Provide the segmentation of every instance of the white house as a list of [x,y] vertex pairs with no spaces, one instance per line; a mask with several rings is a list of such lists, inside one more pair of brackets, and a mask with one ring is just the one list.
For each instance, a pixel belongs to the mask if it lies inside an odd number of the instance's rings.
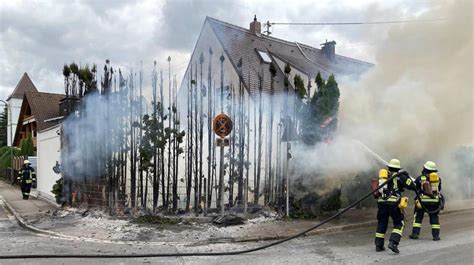
[[60,147],[61,147],[60,138],[60,124],[45,129],[38,132],[37,143],[37,177],[38,175],[37,187],[38,195],[54,201],[54,194],[51,193],[52,186],[54,185],[56,180],[61,177],[53,171],[53,167],[58,163],[60,163],[61,152]]
[[[291,69],[288,79],[288,95],[295,96],[294,76],[298,75],[302,78],[306,91],[306,97],[311,97],[316,91],[315,77],[319,72],[325,80],[333,73],[336,77],[348,76],[357,77],[372,67],[370,63],[336,54],[336,41],[326,41],[316,47],[293,41],[284,40],[267,35],[262,32],[262,26],[255,16],[247,29],[212,18],[206,17],[192,54],[177,96],[181,117],[181,124],[185,127],[191,127],[198,122],[204,125],[203,145],[208,146],[209,141],[214,141],[214,134],[210,129],[213,116],[222,112],[227,113],[234,121],[235,126],[243,115],[235,114],[235,106],[244,105],[245,115],[243,125],[247,122],[251,125],[246,134],[253,134],[247,142],[248,149],[245,153],[251,165],[247,171],[250,191],[257,188],[254,169],[258,163],[263,170],[260,189],[264,186],[264,178],[270,181],[282,165],[278,164],[278,158],[287,147],[281,143],[285,141],[282,117],[291,113],[290,106],[285,110],[286,103],[281,104],[291,98],[285,95],[285,65],[289,65]],[[202,154],[204,158],[203,174],[208,180],[208,189],[216,186],[216,182],[212,183],[212,177],[208,172],[211,165],[207,160],[209,151],[204,148]],[[255,105],[259,105],[259,98],[263,98],[263,113],[273,113],[259,120]],[[269,151],[271,159],[256,163],[255,156]],[[229,169],[224,169],[224,183],[232,183],[236,180],[229,181]],[[272,79],[269,71],[271,63],[275,68],[275,74]],[[257,135],[256,130],[263,130],[262,135]],[[226,96],[220,97],[221,89]],[[243,93],[243,99],[238,98]],[[259,128],[262,124],[264,129]],[[271,84],[273,80],[273,91]]]

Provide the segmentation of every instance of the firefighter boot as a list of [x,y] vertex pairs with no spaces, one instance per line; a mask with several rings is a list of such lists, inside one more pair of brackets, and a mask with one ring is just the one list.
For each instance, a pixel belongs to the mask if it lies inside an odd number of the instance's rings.
[[391,240],[389,243],[388,248],[392,250],[393,252],[397,254],[399,253],[398,246],[396,242]]
[[419,239],[419,235],[414,233],[408,236],[410,237],[408,238],[416,240]]
[[376,246],[376,252],[380,252],[385,251],[385,247],[383,246]]

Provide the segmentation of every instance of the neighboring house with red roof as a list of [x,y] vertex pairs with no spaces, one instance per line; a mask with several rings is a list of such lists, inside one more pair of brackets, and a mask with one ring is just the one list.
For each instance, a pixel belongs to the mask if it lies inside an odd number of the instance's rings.
[[33,91],[25,91],[18,120],[18,125],[15,132],[13,142],[13,146],[20,147],[22,141],[30,135],[32,136],[34,145],[36,150],[38,132],[49,128],[50,127],[57,125],[59,114],[59,102],[66,96],[63,94],[57,94]]
[[13,146],[20,148],[22,141],[30,135],[32,136],[36,154],[36,157],[28,157],[36,168],[37,172],[37,189],[33,193],[54,201],[54,196],[51,192],[52,186],[60,176],[53,172],[53,168],[60,159],[60,134],[62,117],[60,114],[60,102],[65,98],[65,94],[57,94],[53,93],[39,92],[26,72],[22,77],[12,93],[7,100],[12,110],[12,116],[13,124],[9,119],[9,126],[12,125],[13,139]]
[[8,136],[7,141],[9,147],[12,142],[12,137],[11,132],[13,135],[16,131],[16,129],[25,92],[29,91],[34,92],[39,92],[35,86],[26,72],[25,72],[14,89],[11,95],[7,99],[7,101],[11,110],[11,115],[8,115],[8,130],[7,134]]

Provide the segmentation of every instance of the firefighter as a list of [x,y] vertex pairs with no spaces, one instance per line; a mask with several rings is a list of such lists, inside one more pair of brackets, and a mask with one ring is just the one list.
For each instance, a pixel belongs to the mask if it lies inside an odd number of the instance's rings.
[[[428,213],[432,231],[432,236],[434,241],[440,241],[440,233],[439,212],[442,198],[441,191],[441,180],[437,173],[436,163],[432,161],[427,161],[424,165],[420,176],[415,181],[421,202],[426,209],[431,212]],[[409,237],[412,239],[418,239],[420,232],[424,215],[426,211],[421,205],[419,201],[417,200],[414,210],[414,217],[412,233]]]
[[28,200],[30,193],[31,187],[33,183],[36,183],[36,174],[31,164],[28,160],[24,160],[24,164],[19,172],[18,180],[21,181],[21,189],[23,197],[24,200]]
[[386,185],[377,191],[378,206],[377,217],[378,222],[375,237],[376,252],[385,251],[384,242],[385,234],[388,227],[389,216],[392,218],[394,226],[390,236],[388,247],[390,249],[395,253],[399,253],[398,246],[402,236],[404,225],[404,216],[403,209],[408,205],[408,198],[401,196],[405,188],[412,190],[416,190],[416,187],[413,180],[406,171],[401,169],[400,161],[397,159],[391,159],[386,169],[381,169],[379,172],[379,183],[381,184],[385,182],[390,178],[394,176]]

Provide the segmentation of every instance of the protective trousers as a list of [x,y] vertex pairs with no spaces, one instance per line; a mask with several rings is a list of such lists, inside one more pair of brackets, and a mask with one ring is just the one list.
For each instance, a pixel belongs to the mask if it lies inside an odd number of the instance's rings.
[[376,232],[375,237],[375,245],[380,247],[384,247],[384,239],[388,226],[389,217],[391,217],[393,221],[394,226],[389,240],[394,242],[397,246],[398,245],[402,236],[404,225],[404,216],[400,208],[398,208],[398,204],[378,203],[378,208],[377,217],[378,223]]
[[25,181],[22,181],[21,184],[21,189],[23,197],[23,199],[28,199],[30,194],[32,184],[30,183],[25,183]]
[[[422,207],[421,209],[415,207],[414,213],[414,217],[412,234],[414,234],[419,235],[421,229],[425,211]],[[439,237],[440,233],[440,229],[439,216],[438,217],[439,212],[435,212],[437,213],[428,213],[431,226],[432,230],[432,235],[434,238]],[[425,207],[430,211],[435,211],[439,208],[439,204],[432,204],[424,203]]]

